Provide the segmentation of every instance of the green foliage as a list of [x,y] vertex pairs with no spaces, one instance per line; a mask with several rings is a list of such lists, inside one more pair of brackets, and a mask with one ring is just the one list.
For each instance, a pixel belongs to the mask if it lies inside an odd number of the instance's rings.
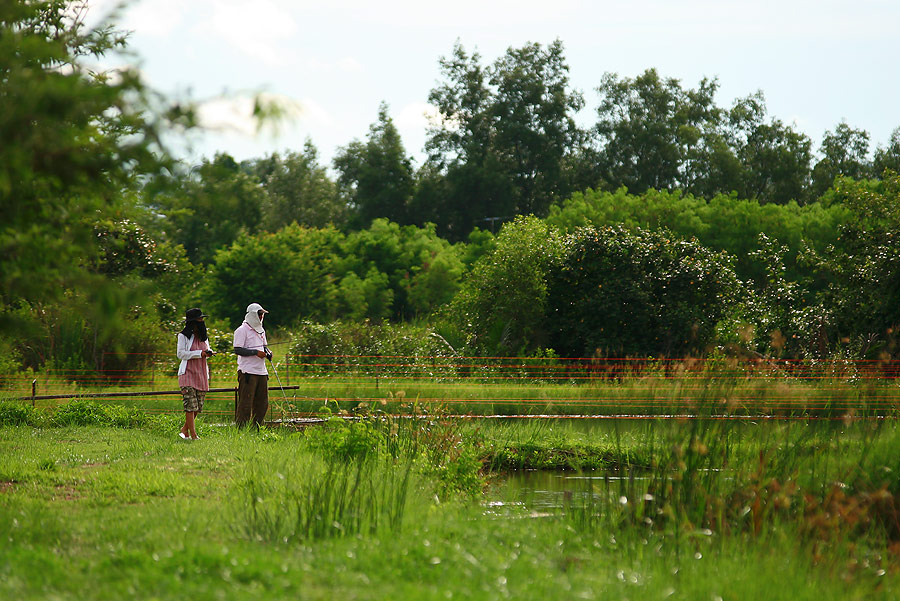
[[491,252],[476,261],[469,276],[447,310],[447,317],[465,337],[464,343],[472,350],[491,355],[516,355],[547,345],[547,324],[545,312],[547,301],[547,277],[556,267],[563,252],[563,242],[558,230],[533,217],[521,217],[503,227],[496,239],[496,246]]
[[462,260],[467,269],[471,269],[472,265],[480,258],[493,250],[495,246],[495,237],[491,231],[481,229],[476,226],[469,234],[466,241],[463,252]]
[[[378,357],[394,357],[393,362],[412,361],[417,363],[416,367],[425,370],[432,368],[434,359],[454,357],[457,352],[429,326],[406,323],[391,324],[387,322],[376,324],[353,322],[332,322],[325,325],[303,320],[298,328],[292,331],[290,354],[296,357],[302,357],[302,361],[307,364],[321,363],[323,373],[332,373],[335,362],[357,362],[360,367],[370,367],[372,363],[379,362]],[[403,373],[409,370],[409,365],[397,365],[398,372]],[[381,366],[381,373],[390,374],[390,366]]]
[[0,401],[0,427],[5,426],[36,426],[39,422],[39,416],[38,411],[21,401]]
[[622,224],[630,229],[639,228],[653,230],[665,228],[684,238],[696,238],[704,245],[714,250],[727,252],[735,257],[735,270],[741,279],[765,282],[767,263],[752,255],[760,249],[759,235],[763,234],[787,247],[786,266],[795,280],[810,273],[795,261],[807,246],[822,251],[830,245],[839,244],[839,226],[850,219],[851,213],[841,201],[828,204],[814,203],[803,206],[791,202],[783,205],[765,204],[732,196],[718,195],[708,200],[688,194],[650,190],[640,195],[629,194],[624,188],[613,193],[593,190],[575,194],[562,204],[551,207],[548,223],[569,231],[588,224],[598,227]]
[[62,302],[43,306],[20,303],[13,309],[8,310],[7,315],[17,323],[18,330],[6,339],[14,351],[6,359],[21,361],[22,366],[38,370],[44,367],[62,371],[62,376],[77,379],[89,376],[89,372],[97,372],[112,381],[126,373],[146,368],[157,353],[170,351],[170,340],[162,330],[156,312],[137,308],[108,319],[114,323],[102,323],[102,317],[97,317],[97,308],[88,305],[85,298],[71,297]]
[[429,94],[429,101],[441,114],[440,126],[431,128],[426,146],[431,163],[445,174],[444,187],[428,187],[421,192],[437,193],[426,219],[436,221],[443,235],[455,240],[462,239],[486,218],[508,219],[519,214],[544,215],[553,200],[566,196],[573,188],[569,157],[578,148],[583,136],[572,117],[584,104],[581,94],[569,89],[568,67],[564,58],[562,41],[557,40],[546,46],[528,44],[520,48],[511,48],[489,67],[483,67],[478,53],[469,54],[457,42],[450,57],[441,59],[440,64],[445,80]]
[[775,119],[765,122],[766,110],[761,92],[738,100],[729,111],[716,106],[714,97],[719,85],[717,80],[702,79],[697,89],[683,89],[678,79],[661,78],[655,69],[649,69],[636,78],[620,78],[614,74],[606,74],[598,90],[601,95],[596,128],[601,144],[599,170],[605,188],[613,189],[624,186],[640,194],[650,189],[673,191],[679,189],[706,197],[737,192],[740,197],[784,204],[791,200],[805,201],[811,161],[811,142],[805,135]]
[[875,177],[881,177],[887,169],[895,173],[900,173],[900,126],[891,133],[889,144],[885,147],[880,146],[875,150],[873,159],[872,172]]
[[740,197],[757,199],[762,203],[786,204],[791,201],[802,203],[807,200],[811,158],[811,141],[806,135],[776,119],[764,124],[760,113],[760,119],[743,124],[737,135],[744,142],[738,147],[736,156],[745,169],[742,185],[737,189]]
[[336,261],[341,255],[340,246],[343,236],[334,228],[314,229],[293,224],[275,233],[241,237],[230,247],[218,252],[203,284],[203,306],[215,315],[229,318],[233,327],[237,327],[243,319],[246,307],[252,302],[260,302],[270,313],[268,319],[285,325],[305,316],[326,320],[334,317],[339,290],[335,281]]
[[334,160],[334,166],[339,172],[338,184],[343,190],[355,215],[354,220],[358,226],[367,227],[377,218],[403,223],[409,222],[409,206],[415,185],[411,160],[406,154],[399,133],[388,113],[388,106],[383,102],[379,107],[377,122],[371,125],[366,143],[355,140],[339,150]]
[[100,252],[95,270],[111,278],[133,275],[149,278],[157,276],[167,269],[168,264],[154,253],[156,244],[148,234],[136,223],[128,219],[116,221],[108,219],[94,224],[94,235],[97,239]]
[[344,235],[333,228],[315,229],[292,225],[272,234],[242,237],[229,248],[219,252],[204,284],[203,304],[218,315],[228,315],[235,325],[239,324],[245,307],[255,299],[272,312],[270,319],[289,324],[301,319],[324,321],[344,317],[375,320],[409,318],[419,313],[426,314],[452,299],[464,270],[460,255],[462,250],[437,237],[433,227],[401,226],[383,219],[376,219],[369,229]]
[[383,433],[370,418],[359,421],[349,421],[338,417],[331,419],[322,427],[310,429],[305,436],[310,446],[322,454],[339,461],[363,460],[375,454],[384,443]]
[[77,399],[61,406],[54,411],[50,419],[51,423],[56,426],[109,426],[127,428],[141,427],[147,424],[148,418],[146,413],[136,408],[127,408],[115,405],[106,405],[83,399]]
[[[365,300],[365,309],[355,308],[356,313],[372,318],[408,319],[418,315],[426,315],[453,299],[464,271],[460,247],[451,245],[437,235],[433,223],[421,228],[414,226],[402,226],[384,219],[376,219],[368,229],[348,234],[343,249],[346,258],[343,267],[358,276],[353,280],[368,284],[369,294],[357,294],[359,301]],[[351,305],[357,298],[346,298],[345,302],[352,316],[354,310]]]
[[622,227],[583,228],[570,235],[560,268],[548,274],[548,318],[554,333],[552,346],[560,355],[614,357],[703,355],[713,341],[716,325],[729,311],[739,285],[726,255],[713,253],[695,240],[681,240],[665,232],[629,231]]
[[817,295],[818,314],[828,316],[818,337],[823,339],[819,354],[848,343],[855,355],[871,358],[896,357],[898,352],[896,334],[900,319],[900,225],[900,176],[887,170],[883,181],[876,184],[839,178],[836,190],[853,216],[842,226],[839,244],[827,248],[821,253],[811,253],[807,260],[814,265],[817,277],[826,284]]
[[869,136],[868,132],[850,127],[845,121],[836,126],[834,132],[826,132],[823,138],[820,151],[824,157],[814,165],[812,172],[811,193],[813,198],[819,198],[830,188],[834,185],[836,179],[841,176],[859,180],[869,178],[872,173],[872,166],[867,157],[869,153]]
[[634,79],[620,79],[616,74],[606,73],[598,90],[602,99],[597,110],[599,118],[596,129],[603,146],[600,170],[603,180],[613,188],[624,186],[639,193],[652,189],[691,188],[694,179],[701,179],[688,168],[699,161],[692,154],[713,144],[721,134],[717,131],[722,111],[714,105],[714,96],[719,84],[703,78],[697,90],[682,90],[678,79],[661,79],[655,69],[649,69]]
[[[0,376],[16,374],[22,366],[22,353],[13,340],[0,337]],[[13,380],[7,380],[8,383]]]
[[207,264],[213,259],[216,251],[229,245],[241,235],[255,232],[260,225],[263,202],[266,196],[257,179],[241,170],[239,165],[228,154],[217,154],[212,160],[204,159],[199,166],[192,167],[187,173],[176,172],[167,180],[161,180],[146,188],[143,200],[154,222],[150,227],[158,230],[158,235],[173,244],[183,246],[191,262]]
[[411,498],[421,503],[422,490],[415,490],[423,483],[412,473],[412,464],[409,460],[399,466],[381,457],[355,457],[350,460],[327,457],[323,459],[301,455],[299,459],[292,457],[290,462],[267,466],[264,470],[256,466],[240,485],[240,495],[244,502],[235,508],[234,522],[237,530],[247,539],[275,542],[307,542],[325,538],[369,536],[389,536],[400,532],[409,519]]
[[274,152],[271,156],[250,163],[246,167],[259,178],[264,187],[266,194],[260,206],[255,208],[262,213],[262,227],[269,232],[275,232],[285,226],[296,223],[302,226],[321,228],[329,226],[341,227],[347,219],[347,209],[335,183],[329,177],[326,168],[318,163],[318,152],[311,141],[306,141],[301,152],[287,152],[283,157]]
[[390,317],[394,294],[393,290],[389,287],[388,276],[372,266],[362,279],[353,270],[343,277],[339,285],[340,291],[340,314],[344,315],[351,319],[358,320],[371,319],[375,321],[380,321]]
[[110,214],[121,201],[121,191],[131,186],[136,175],[157,171],[161,165],[156,143],[159,139],[158,128],[170,117],[190,126],[190,112],[177,107],[162,117],[157,111],[149,111],[146,90],[135,69],[119,69],[114,77],[89,61],[124,47],[125,36],[105,23],[92,30],[83,25],[85,6],[61,0],[44,1],[3,3],[0,14],[0,103],[4,108],[0,117],[0,256],[4,258],[0,274],[0,303],[9,304],[19,299],[49,301],[60,297],[64,290],[80,289],[108,305],[120,303],[117,286],[102,278],[90,276],[86,268],[99,253],[93,226],[98,217]]

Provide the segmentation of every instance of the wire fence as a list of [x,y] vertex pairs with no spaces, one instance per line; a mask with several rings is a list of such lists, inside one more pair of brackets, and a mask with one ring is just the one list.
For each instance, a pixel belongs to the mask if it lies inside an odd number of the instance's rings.
[[[270,400],[275,411],[288,418],[307,416],[328,410],[352,410],[363,405],[387,411],[411,404],[426,408],[438,406],[460,415],[607,417],[683,417],[703,414],[724,417],[793,417],[842,419],[865,416],[893,416],[900,407],[900,361],[832,359],[827,361],[768,359],[759,357],[706,359],[550,357],[537,358],[391,355],[313,355],[285,354],[270,365]],[[52,369],[0,376],[0,396],[51,408],[74,398],[88,398],[101,402],[118,403],[152,412],[181,411],[176,372],[179,363],[169,355],[142,354],[125,357],[133,369],[104,370],[78,369]],[[207,397],[208,413],[232,414],[236,395],[236,357],[219,354],[210,360],[212,390]]]

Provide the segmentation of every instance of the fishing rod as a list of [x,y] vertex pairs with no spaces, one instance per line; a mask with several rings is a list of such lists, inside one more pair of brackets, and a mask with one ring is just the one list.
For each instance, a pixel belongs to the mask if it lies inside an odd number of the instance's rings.
[[274,371],[285,402],[286,404],[288,401],[285,391],[278,374],[277,368],[272,358],[272,353],[267,351],[267,357]]
[[287,344],[291,344],[291,341],[283,341],[281,342],[269,343],[261,345],[256,345],[246,346],[242,348],[255,349],[263,349],[269,346],[282,345]]

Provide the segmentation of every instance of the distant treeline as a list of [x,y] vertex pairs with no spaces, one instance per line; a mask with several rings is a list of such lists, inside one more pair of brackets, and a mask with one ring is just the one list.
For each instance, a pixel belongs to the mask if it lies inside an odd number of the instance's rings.
[[[842,122],[824,134],[816,152],[808,135],[768,114],[762,92],[735,100],[729,108],[717,105],[717,81],[705,79],[692,89],[651,69],[632,79],[608,73],[599,84],[595,126],[584,128],[577,126],[573,115],[586,104],[582,94],[571,89],[561,41],[545,47],[537,43],[511,49],[489,66],[457,44],[449,57],[440,60],[443,78],[428,96],[439,117],[427,133],[425,164],[415,167],[384,104],[364,140],[355,140],[340,149],[330,166],[320,164],[314,144],[309,140],[302,150],[237,163],[224,154],[171,178],[169,194],[154,194],[145,202],[166,219],[167,231],[185,246],[192,261],[209,262],[215,249],[239,226],[250,232],[275,231],[292,223],[314,227],[331,225],[343,230],[363,229],[381,217],[403,225],[435,224],[437,234],[452,241],[464,240],[474,228],[493,229],[518,215],[547,216],[551,206],[587,189],[610,192],[624,188],[639,196],[650,190],[682,193],[707,200],[725,194],[766,204],[810,204],[819,201],[839,175],[856,179],[880,179],[886,169],[900,171],[900,128],[894,131],[887,146],[870,147],[870,134]],[[201,236],[189,217],[208,225]],[[227,225],[210,222],[212,212]]]
[[170,158],[160,144],[164,133],[195,126],[191,104],[163,103],[127,68],[112,78],[81,62],[125,44],[125,36],[108,27],[88,31],[68,1],[49,0],[0,8],[0,201],[0,371],[43,366],[110,369],[143,353],[167,351],[186,307],[202,306],[220,333],[236,326],[248,302],[260,302],[271,311],[269,323],[283,329],[311,321],[425,323],[459,353],[504,355],[677,356],[726,352],[802,358],[833,356],[892,357],[900,314],[900,129],[886,146],[870,150],[868,133],[841,123],[825,135],[814,158],[810,138],[768,114],[761,92],[735,101],[730,108],[717,107],[715,79],[689,89],[650,70],[633,79],[608,74],[600,83],[596,125],[580,129],[573,116],[586,102],[570,85],[561,41],[512,48],[489,66],[458,45],[440,63],[443,77],[428,97],[440,116],[428,132],[425,164],[415,167],[384,104],[364,140],[354,140],[339,150],[331,166],[322,165],[311,140],[301,149],[242,162],[222,153],[190,168]]

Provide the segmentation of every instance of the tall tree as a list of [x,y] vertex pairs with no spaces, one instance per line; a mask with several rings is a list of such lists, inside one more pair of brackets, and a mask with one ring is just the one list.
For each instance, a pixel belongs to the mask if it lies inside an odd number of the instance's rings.
[[874,151],[873,166],[873,175],[876,177],[882,177],[886,169],[889,169],[895,173],[900,173],[900,127],[893,131],[887,147],[880,146]]
[[740,165],[740,179],[733,189],[743,198],[757,199],[762,203],[785,204],[792,200],[803,202],[806,198],[810,175],[811,151],[811,140],[803,133],[775,118],[766,121],[767,111],[763,94],[758,92],[745,98],[738,99],[729,112],[726,137]]
[[824,134],[820,150],[822,157],[813,168],[811,192],[813,198],[819,198],[826,190],[834,185],[835,179],[839,176],[843,176],[858,180],[870,177],[872,173],[872,163],[868,160],[869,146],[869,135],[866,131],[853,128],[843,121],[835,127],[834,131],[829,131]]
[[258,174],[267,194],[263,200],[261,225],[266,231],[275,232],[292,223],[310,227],[342,226],[346,220],[346,206],[338,191],[336,184],[330,177],[325,166],[319,164],[317,148],[307,140],[301,153],[290,152],[283,156],[274,153],[270,156],[254,163],[251,168]]
[[423,191],[434,194],[439,189],[444,194],[430,202],[439,204],[435,211],[443,218],[438,223],[441,233],[460,240],[474,228],[498,220],[508,220],[518,214],[532,213],[544,216],[552,202],[571,193],[574,169],[572,155],[582,145],[583,137],[572,117],[584,104],[581,94],[569,88],[568,67],[564,59],[562,43],[558,40],[546,47],[531,43],[520,48],[511,48],[489,67],[483,67],[477,52],[470,56],[458,42],[450,57],[441,59],[440,64],[445,80],[430,92],[429,102],[436,107],[440,118],[429,131],[426,145],[430,162],[447,180],[441,188],[430,183]]
[[400,223],[408,222],[408,209],[415,187],[412,160],[407,156],[399,133],[388,113],[388,106],[383,102],[379,107],[377,121],[371,125],[366,143],[355,140],[339,150],[333,164],[340,174],[338,182],[349,200],[359,227],[367,227],[374,220],[382,217]]
[[580,143],[582,135],[572,116],[585,105],[582,95],[569,89],[568,66],[565,61],[562,42],[557,39],[545,48],[535,43],[507,50],[490,68],[490,84],[495,91],[489,113],[494,132],[491,138],[493,149],[511,180],[515,194],[515,213],[546,216],[550,204],[568,195],[571,191],[566,159]]
[[599,118],[595,130],[602,144],[600,171],[609,188],[624,186],[639,194],[649,189],[663,190],[682,189],[693,191],[693,187],[706,176],[715,145],[719,138],[722,111],[714,105],[714,96],[719,84],[714,80],[703,79],[696,90],[684,90],[677,79],[660,77],[655,69],[649,69],[635,79],[621,78],[615,74],[606,74],[598,88],[601,99],[597,110]]

